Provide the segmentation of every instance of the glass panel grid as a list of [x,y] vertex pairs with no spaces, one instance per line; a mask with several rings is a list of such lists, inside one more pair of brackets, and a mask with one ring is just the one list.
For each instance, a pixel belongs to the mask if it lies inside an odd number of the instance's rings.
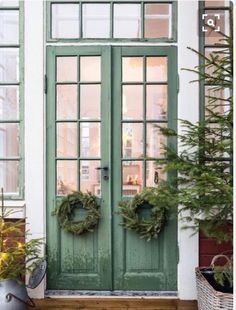
[[0,0],[0,187],[4,187],[4,192],[6,199],[19,199],[23,198],[22,186],[23,184],[23,164],[22,160],[23,144],[23,138],[21,135],[23,128],[23,108],[22,104],[23,100],[23,94],[22,75],[19,69],[23,68],[23,3],[18,1],[6,1]]
[[[122,196],[132,196],[141,191],[144,186],[154,186],[154,178],[158,184],[164,172],[159,172],[154,166],[155,160],[150,161],[151,158],[156,159],[163,157],[162,145],[167,143],[166,138],[162,135],[158,126],[167,126],[167,57],[153,56],[134,57],[126,56],[122,56],[122,79],[121,83],[122,97],[121,127],[122,133],[122,157],[121,161],[122,173]],[[154,176],[151,175],[151,169]]]
[[130,40],[128,39],[144,40],[171,41],[175,40],[176,9],[176,5],[175,1],[159,1],[149,0],[148,2],[141,0],[134,3],[127,1],[112,1],[108,2],[96,1],[91,2],[87,1],[75,1],[67,3],[66,1],[59,2],[57,1],[48,1],[47,8],[48,26],[48,40],[54,39],[61,40],[106,39],[119,39]]
[[[56,149],[56,162],[57,180],[56,191],[57,195],[65,195],[73,191],[79,189],[85,191],[89,189],[98,197],[101,193],[101,188],[96,167],[100,166],[100,123],[101,87],[101,56],[83,55],[75,56],[57,56],[56,67],[56,74],[57,78],[56,85]],[[66,169],[69,169],[72,175],[67,174]]]

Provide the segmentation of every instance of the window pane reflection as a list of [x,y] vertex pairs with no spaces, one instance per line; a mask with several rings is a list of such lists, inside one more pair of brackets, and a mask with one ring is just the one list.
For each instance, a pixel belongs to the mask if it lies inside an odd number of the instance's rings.
[[10,0],[12,1],[6,0],[0,0],[0,7],[15,7],[19,6],[19,1]]
[[158,185],[162,180],[166,180],[167,179],[167,175],[165,171],[163,166],[158,164],[157,165],[155,161],[147,161],[146,164],[146,186],[149,187],[154,187]]
[[53,4],[52,7],[52,38],[79,38],[79,4]]
[[57,156],[60,157],[76,157],[77,155],[77,123],[58,123],[57,126]]
[[82,56],[84,57],[80,57],[80,80],[83,81],[100,81],[101,79],[101,60],[100,56]]
[[99,119],[100,117],[100,108],[101,86],[99,85],[92,85],[86,84],[88,85],[81,85],[80,88],[80,118],[83,119]]
[[0,26],[1,24],[0,31],[0,44],[18,44],[19,42],[19,11],[1,10],[0,13]]
[[141,192],[143,184],[142,177],[142,169],[143,165],[142,161],[123,161],[122,166],[122,195],[125,196],[133,196]]
[[210,110],[215,113],[219,113],[219,114],[223,115],[228,113],[230,109],[230,103],[226,99],[230,97],[230,90],[226,88],[220,88],[217,86],[206,86],[205,89],[205,109],[206,107],[205,115],[208,116],[212,115],[209,110]]
[[[167,142],[166,138],[167,137],[163,135],[158,127],[155,127],[160,124],[151,123],[149,124],[147,124],[147,143],[146,148],[147,146],[147,156],[149,157],[156,158],[163,157],[164,152],[163,149],[163,143],[165,146]],[[160,125],[163,127],[165,126],[166,128],[166,125]]]
[[114,38],[140,38],[141,36],[141,5],[139,4],[114,4]]
[[9,82],[9,83],[13,82],[18,82],[19,80],[19,49],[15,48],[1,48],[0,51],[0,83],[3,82]]
[[3,86],[1,87],[0,88],[0,120],[12,120],[19,119],[19,93],[18,86]]
[[124,123],[122,127],[122,132],[123,152],[123,158],[131,158],[131,157],[135,158],[139,158],[144,155],[143,154],[143,136],[142,138],[143,130],[143,124],[137,123]]
[[101,164],[100,160],[92,161],[85,160],[81,160],[80,163],[80,189],[83,193],[88,191],[97,196],[101,196],[101,174],[100,170],[95,169],[101,166]]
[[0,123],[0,157],[7,158],[5,157],[18,156],[19,154],[19,124]]
[[60,195],[66,195],[73,192],[73,191],[77,190],[77,161],[75,160],[58,160],[57,163],[57,194]]
[[167,81],[167,57],[147,57],[147,78],[146,78],[148,82],[157,81]]
[[143,58],[141,57],[123,57],[122,60],[122,81],[125,82],[139,82],[143,81]]
[[146,97],[147,115],[147,119],[148,119],[159,120],[157,119],[163,120],[167,119],[167,86],[165,85],[147,85],[146,89],[146,93],[147,99]]
[[19,162],[17,161],[0,161],[0,188],[4,188],[4,193],[7,194],[18,194],[19,192]]
[[[205,44],[213,44],[211,45],[218,44],[225,44],[224,38],[223,34],[229,35],[229,27],[226,25],[229,25],[229,12],[225,10],[206,10],[207,17],[206,17],[204,21],[205,23],[205,28],[206,32],[204,32],[205,36]],[[218,26],[220,30],[221,31],[215,31],[215,30],[208,26],[208,21],[209,19],[213,19],[215,25],[215,29],[217,30]],[[217,15],[218,16],[220,17],[218,19]]]
[[170,23],[171,15],[170,13],[171,9],[171,5],[167,4],[145,4],[145,11],[144,32],[144,36],[147,38],[162,38],[167,37],[167,38],[171,37]]
[[123,87],[122,108],[123,115],[123,119],[142,119],[143,115],[143,86],[141,85],[124,85]]
[[77,119],[77,85],[57,85],[57,119]]
[[80,125],[80,156],[83,157],[99,157],[100,155],[100,123],[94,123],[82,122]]
[[72,81],[76,82],[77,80],[77,57],[57,57],[57,81],[60,82]]
[[108,4],[98,4],[92,3],[94,4],[84,4],[83,7],[83,37],[86,38],[108,38],[110,35],[110,5]]

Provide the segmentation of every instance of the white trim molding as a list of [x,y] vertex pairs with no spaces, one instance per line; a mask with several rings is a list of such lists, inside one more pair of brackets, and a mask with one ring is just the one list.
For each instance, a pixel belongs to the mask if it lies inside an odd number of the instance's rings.
[[[199,88],[198,83],[190,83],[190,81],[195,80],[197,76],[181,69],[186,68],[192,69],[197,66],[199,60],[197,54],[187,49],[187,46],[198,50],[198,0],[178,1],[178,63],[180,87],[178,99],[178,119],[186,119],[194,123],[199,120]],[[182,229],[187,223],[183,223],[179,216],[178,227],[178,239],[179,253],[178,276],[178,283],[179,299],[196,299],[196,291],[195,268],[198,264],[199,251],[198,246],[198,234],[192,235],[193,231],[189,229]],[[180,122],[178,124],[178,131],[180,134],[183,129]],[[178,145],[179,151],[181,151],[181,147]]]

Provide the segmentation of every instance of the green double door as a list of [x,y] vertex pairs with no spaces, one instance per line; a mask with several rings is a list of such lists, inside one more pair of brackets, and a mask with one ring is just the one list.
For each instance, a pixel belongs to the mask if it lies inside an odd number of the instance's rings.
[[[177,287],[177,229],[176,221],[173,217],[169,219],[164,229],[156,240],[147,241],[142,239],[133,231],[126,231],[120,224],[122,220],[118,212],[118,204],[121,199],[131,199],[135,194],[140,193],[145,186],[157,186],[161,179],[168,177],[162,167],[155,164],[155,159],[162,157],[161,144],[167,142],[175,145],[175,141],[166,141],[157,126],[176,127],[176,106],[177,88],[176,47],[121,47],[99,46],[65,47],[48,47],[47,54],[47,215],[47,254],[48,262],[47,289],[102,290],[175,291]],[[66,232],[60,228],[55,217],[51,213],[61,198],[74,190],[89,191],[97,196],[100,206],[101,218],[94,232],[78,236]],[[78,210],[75,216],[78,220],[84,217],[82,210]]]

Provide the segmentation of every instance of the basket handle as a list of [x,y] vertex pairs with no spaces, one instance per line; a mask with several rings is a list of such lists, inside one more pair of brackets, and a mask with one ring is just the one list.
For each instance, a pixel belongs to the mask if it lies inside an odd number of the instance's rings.
[[214,268],[216,260],[219,258],[225,258],[228,264],[231,266],[232,264],[228,256],[221,254],[217,255],[215,255],[212,260],[210,266]]

